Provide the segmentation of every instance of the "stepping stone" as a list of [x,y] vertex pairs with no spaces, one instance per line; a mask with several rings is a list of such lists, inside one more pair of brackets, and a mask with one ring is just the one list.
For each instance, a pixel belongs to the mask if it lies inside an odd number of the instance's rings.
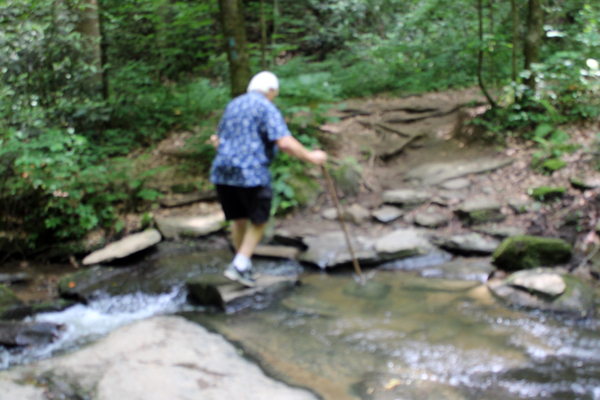
[[221,274],[208,274],[191,279],[186,282],[186,286],[188,291],[190,300],[198,305],[215,306],[225,309],[227,305],[237,300],[243,299],[261,293],[276,293],[291,290],[299,283],[298,277],[262,275],[256,280],[257,286],[252,288],[246,287],[238,283],[230,281]]
[[402,206],[407,207],[412,207],[417,206],[426,202],[430,200],[431,196],[429,193],[415,190],[411,189],[398,189],[396,190],[391,190],[383,192],[382,197],[383,202],[387,204],[393,204]]
[[258,245],[253,254],[255,256],[272,258],[287,259],[295,260],[299,256],[300,251],[297,247],[289,246],[262,245],[261,245]]
[[468,233],[470,234],[455,235],[445,238],[438,239],[436,242],[439,246],[450,251],[453,251],[461,253],[476,254],[480,255],[485,254],[491,254],[497,249],[500,244],[499,240],[485,238],[477,233]]
[[371,212],[372,217],[378,221],[384,223],[388,223],[394,221],[400,217],[405,213],[400,209],[393,206],[384,206],[379,209]]
[[416,214],[414,222],[416,225],[425,227],[434,228],[438,228],[447,225],[450,220],[449,217],[439,213],[434,213],[423,212]]
[[474,225],[489,222],[496,222],[504,220],[506,216],[501,213],[501,204],[495,200],[488,198],[476,198],[463,202],[462,204],[458,209],[454,211],[464,225]]
[[445,181],[473,174],[483,173],[501,168],[510,164],[515,160],[509,159],[498,160],[488,159],[481,159],[477,160],[465,160],[443,163],[426,164],[411,170],[404,179],[420,181],[421,184],[428,185],[436,185]]
[[159,202],[163,207],[169,208],[174,207],[178,207],[198,202],[207,201],[213,201],[217,200],[217,195],[215,191],[210,191],[212,192],[200,193],[180,194],[172,195],[166,198],[160,199]]
[[419,255],[424,255],[430,253],[433,247],[420,231],[416,229],[407,228],[409,229],[398,229],[378,239],[374,239],[374,247],[381,261],[404,258]]
[[123,258],[148,248],[158,243],[162,240],[161,234],[155,229],[149,229],[149,230],[131,235],[111,244],[100,250],[93,252],[83,259],[82,264],[85,265],[91,265],[105,262],[109,262],[113,260]]
[[28,346],[32,345],[37,346],[42,345],[46,345],[54,341],[58,336],[62,326],[57,324],[44,322],[38,323],[12,322],[0,322],[0,344],[6,346]]
[[505,239],[492,256],[492,261],[498,268],[511,271],[534,268],[542,266],[551,266],[565,264],[571,259],[572,250],[572,246],[561,239],[553,238],[530,236],[517,236]]
[[[351,263],[352,261],[345,239],[343,232],[337,231],[333,232],[328,232],[317,236],[304,238],[303,242],[307,246],[307,250],[300,255],[299,260],[305,262],[313,264],[323,269]],[[355,255],[360,263],[372,263],[378,260],[377,254],[370,240],[362,237],[351,236],[351,241]]]
[[450,190],[459,190],[467,188],[471,186],[471,183],[469,179],[465,178],[456,178],[458,179],[453,179],[445,182],[440,185],[443,189]]
[[297,247],[306,248],[306,246],[303,241],[305,235],[295,234],[285,229],[276,229],[273,236],[273,242],[278,243],[285,245],[293,246]]
[[205,236],[223,229],[225,218],[224,213],[220,212],[212,215],[192,217],[171,217],[157,218],[156,223],[159,230],[166,239],[177,239],[180,237],[198,237]]

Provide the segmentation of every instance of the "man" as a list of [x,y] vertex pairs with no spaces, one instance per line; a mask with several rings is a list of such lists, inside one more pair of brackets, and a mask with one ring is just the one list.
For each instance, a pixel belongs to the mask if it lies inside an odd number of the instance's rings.
[[273,103],[279,92],[279,83],[277,78],[272,72],[264,71],[253,77],[248,86],[247,93],[232,100],[227,106],[219,124],[218,137],[214,141],[217,148],[217,154],[212,165],[210,179],[216,186],[218,196],[227,220],[233,221],[232,230],[232,242],[237,254],[224,273],[227,278],[252,288],[256,283],[252,276],[252,264],[250,259],[262,237],[270,214],[272,194],[270,173],[268,169],[274,158],[278,147],[282,151],[299,159],[318,165],[323,165],[327,159],[327,154],[320,150],[308,150],[292,136],[280,112]]

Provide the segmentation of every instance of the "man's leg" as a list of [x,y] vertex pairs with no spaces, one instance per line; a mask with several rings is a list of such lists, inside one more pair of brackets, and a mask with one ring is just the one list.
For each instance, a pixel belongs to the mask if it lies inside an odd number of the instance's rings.
[[250,223],[247,227],[240,246],[237,250],[238,254],[241,254],[249,258],[251,258],[258,244],[261,240],[263,236],[267,223],[258,224]]
[[248,223],[248,219],[237,219],[233,221],[231,234],[232,238],[232,243],[236,252],[238,252],[242,244],[243,239],[247,229]]

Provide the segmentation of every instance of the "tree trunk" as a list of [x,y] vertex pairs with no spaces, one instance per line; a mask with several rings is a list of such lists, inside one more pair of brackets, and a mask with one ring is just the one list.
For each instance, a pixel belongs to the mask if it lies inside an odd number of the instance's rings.
[[477,72],[478,76],[478,82],[481,89],[492,108],[496,107],[496,103],[492,98],[485,87],[482,76],[483,62],[483,57],[484,53],[483,46],[483,9],[482,0],[478,0],[478,10],[479,26],[479,30],[480,48],[478,56],[478,68]]
[[260,15],[261,35],[261,39],[262,61],[262,71],[267,70],[266,50],[267,40],[267,29],[264,8],[264,0],[260,0]]
[[276,56],[275,51],[275,45],[277,30],[277,26],[279,14],[279,4],[278,0],[274,0],[273,3],[273,31],[271,37],[271,48],[273,60],[273,63]]
[[543,12],[541,6],[541,0],[529,0],[528,5],[527,34],[524,47],[525,65],[525,69],[531,71],[530,76],[525,81],[532,91],[536,91],[536,79],[535,75],[531,69],[533,64],[539,62],[539,54],[543,36]]
[[512,81],[517,83],[518,71],[518,55],[519,33],[519,21],[518,10],[516,0],[511,0],[511,10],[513,21],[513,28],[512,47],[513,45],[512,54]]
[[98,4],[97,0],[85,0],[83,3],[83,10],[80,16],[80,20],[76,30],[81,33],[86,40],[87,44],[89,57],[92,65],[97,71],[93,74],[93,80],[94,90],[96,90],[100,93],[103,93],[103,77],[102,60],[101,43],[100,24]]
[[228,58],[231,83],[231,96],[235,97],[244,93],[251,78],[251,73],[244,19],[241,0],[219,0],[219,4],[221,21]]

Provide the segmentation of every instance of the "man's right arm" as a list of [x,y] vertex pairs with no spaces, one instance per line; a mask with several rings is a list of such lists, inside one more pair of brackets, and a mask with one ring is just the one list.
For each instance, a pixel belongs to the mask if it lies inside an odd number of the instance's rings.
[[293,136],[289,135],[281,138],[275,141],[280,150],[301,160],[309,162],[316,165],[324,165],[327,160],[327,154],[321,150],[309,150],[305,147],[296,139]]

